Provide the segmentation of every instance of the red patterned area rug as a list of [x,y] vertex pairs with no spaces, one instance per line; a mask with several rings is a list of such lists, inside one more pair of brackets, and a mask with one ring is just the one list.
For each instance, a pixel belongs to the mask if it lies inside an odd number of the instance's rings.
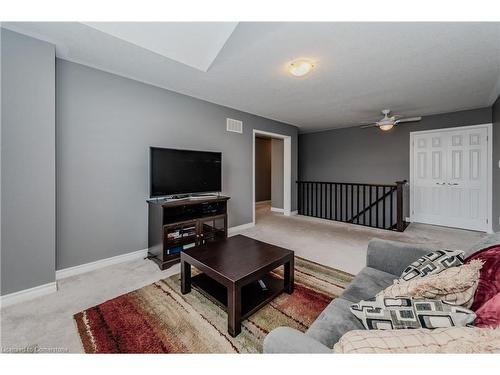
[[[180,275],[175,275],[78,313],[74,316],[85,352],[91,353],[262,353],[262,342],[269,331],[280,326],[289,326],[304,332],[328,304],[341,293],[352,279],[352,275],[296,257],[295,266],[295,292],[290,295],[283,293],[242,323],[242,332],[234,339],[227,332],[227,315],[221,308],[206,298],[193,287],[192,292],[183,296],[180,292]],[[281,268],[275,272],[276,277],[282,277]]]

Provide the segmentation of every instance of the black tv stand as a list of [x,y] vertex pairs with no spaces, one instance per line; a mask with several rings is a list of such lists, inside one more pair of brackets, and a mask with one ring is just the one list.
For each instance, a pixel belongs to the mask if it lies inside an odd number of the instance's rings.
[[167,198],[165,198],[166,200],[171,199],[182,199],[187,198],[191,195],[187,194],[177,194],[179,195],[174,195],[170,196]]
[[193,197],[216,197],[221,196],[217,193],[195,193],[188,196]]
[[226,196],[212,196],[179,199],[170,201],[166,200],[148,200],[148,258],[157,263],[161,270],[169,268],[180,261],[180,250],[194,247],[223,238],[227,238],[227,201],[231,198]]

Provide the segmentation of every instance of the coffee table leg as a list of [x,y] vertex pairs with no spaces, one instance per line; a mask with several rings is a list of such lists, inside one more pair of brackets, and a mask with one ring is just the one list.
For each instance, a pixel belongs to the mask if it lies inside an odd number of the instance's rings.
[[294,257],[292,256],[289,262],[285,263],[284,266],[284,291],[289,294],[292,294],[294,290]]
[[182,294],[185,294],[190,293],[191,289],[191,265],[185,261],[181,261],[181,290]]
[[227,308],[228,318],[228,332],[232,337],[236,337],[241,331],[241,288],[233,284],[227,288],[227,298],[228,304]]

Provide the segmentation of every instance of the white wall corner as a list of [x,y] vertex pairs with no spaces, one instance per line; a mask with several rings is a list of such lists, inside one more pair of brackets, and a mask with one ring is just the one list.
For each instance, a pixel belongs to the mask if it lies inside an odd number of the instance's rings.
[[39,297],[53,293],[57,291],[57,284],[54,280],[54,282],[49,283],[16,292],[1,296],[0,302],[1,308],[13,305],[18,303],[23,302]]
[[244,224],[241,225],[228,228],[228,236],[231,236],[235,235],[244,230],[254,227],[256,225],[252,222]]

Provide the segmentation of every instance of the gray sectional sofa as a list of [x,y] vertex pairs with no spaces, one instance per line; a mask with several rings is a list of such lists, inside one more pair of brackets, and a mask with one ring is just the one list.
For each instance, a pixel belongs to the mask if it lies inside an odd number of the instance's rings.
[[[372,239],[368,245],[366,266],[353,280],[340,297],[333,300],[320,315],[305,333],[296,330],[289,327],[280,327],[270,332],[264,340],[264,353],[331,353],[333,346],[343,334],[351,330],[364,329],[363,325],[350,311],[350,305],[364,299],[372,298],[377,293],[393,283],[393,280],[399,278],[404,268],[421,256],[435,250],[424,246],[378,239]],[[496,233],[487,236],[481,241],[465,251],[467,256],[483,248],[500,243],[500,234]]]

